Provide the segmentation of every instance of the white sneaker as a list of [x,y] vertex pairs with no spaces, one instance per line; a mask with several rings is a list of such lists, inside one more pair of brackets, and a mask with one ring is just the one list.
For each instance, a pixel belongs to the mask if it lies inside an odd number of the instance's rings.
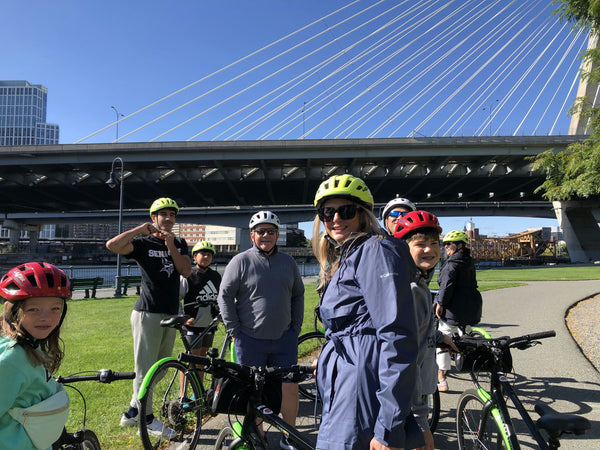
[[168,427],[165,428],[162,422],[155,418],[154,418],[152,422],[147,425],[147,430],[149,434],[156,436],[162,436],[165,440],[170,440],[176,437],[177,433],[172,429]]
[[120,426],[123,427],[138,427],[139,423],[139,414],[134,417],[129,417],[124,413],[123,412],[120,422]]

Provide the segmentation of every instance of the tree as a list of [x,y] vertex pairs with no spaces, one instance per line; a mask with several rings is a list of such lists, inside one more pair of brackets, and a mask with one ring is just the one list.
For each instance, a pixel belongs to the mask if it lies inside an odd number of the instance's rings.
[[[591,133],[587,139],[579,143],[570,145],[564,152],[556,153],[550,150],[533,157],[532,166],[534,170],[540,170],[546,172],[546,180],[535,192],[543,191],[543,197],[551,201],[565,201],[574,198],[585,198],[600,194],[600,108],[592,104],[588,98],[577,98],[571,110],[571,114],[579,114],[581,119],[589,122],[588,129]],[[560,5],[555,12],[560,19],[575,22],[574,28],[583,28],[595,35],[600,35],[600,0],[553,0]],[[592,69],[588,72],[581,74],[581,78],[591,83],[600,83],[600,49],[594,48],[586,51],[582,56]]]

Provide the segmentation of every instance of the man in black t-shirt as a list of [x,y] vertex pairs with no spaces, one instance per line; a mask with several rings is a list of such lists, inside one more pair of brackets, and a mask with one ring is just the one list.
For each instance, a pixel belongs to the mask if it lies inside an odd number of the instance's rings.
[[[121,418],[120,426],[133,427],[139,425],[137,394],[146,373],[156,361],[172,354],[175,337],[175,329],[160,326],[160,320],[178,313],[179,307],[179,275],[186,277],[191,274],[191,264],[188,254],[187,244],[184,239],[175,237],[172,231],[179,208],[176,202],[169,198],[159,198],[150,207],[150,216],[152,221],[125,232],[109,240],[106,245],[109,250],[135,260],[139,266],[142,280],[140,296],[134,307],[131,318],[134,348],[134,356],[136,377],[133,383],[133,393],[129,409]],[[169,429],[163,430],[163,424],[151,414],[145,418],[149,433],[162,435],[169,439],[175,436],[174,430]]]

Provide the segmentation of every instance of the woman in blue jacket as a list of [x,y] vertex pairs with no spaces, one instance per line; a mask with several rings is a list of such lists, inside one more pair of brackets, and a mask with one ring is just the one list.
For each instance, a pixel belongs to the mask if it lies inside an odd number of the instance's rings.
[[[323,402],[323,414],[317,444],[318,449],[360,449],[415,448],[423,445],[422,435],[411,413],[411,399],[416,381],[416,359],[418,350],[417,327],[410,283],[415,273],[415,267],[405,242],[391,238],[379,225],[373,213],[373,197],[363,181],[350,175],[333,176],[322,183],[317,191],[314,203],[317,209],[313,232],[313,249],[321,267],[318,289],[321,293],[320,314],[325,326],[327,341],[318,360],[317,381]],[[321,234],[321,223],[326,232]]]

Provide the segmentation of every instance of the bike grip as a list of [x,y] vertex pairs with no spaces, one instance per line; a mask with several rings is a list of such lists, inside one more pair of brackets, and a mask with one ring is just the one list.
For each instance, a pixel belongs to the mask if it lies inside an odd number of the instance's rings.
[[556,332],[553,330],[551,330],[547,331],[529,334],[523,337],[527,337],[530,340],[534,340],[547,338],[554,337],[556,336]]
[[133,379],[137,376],[135,372],[113,372],[114,378],[116,380],[122,380]]

